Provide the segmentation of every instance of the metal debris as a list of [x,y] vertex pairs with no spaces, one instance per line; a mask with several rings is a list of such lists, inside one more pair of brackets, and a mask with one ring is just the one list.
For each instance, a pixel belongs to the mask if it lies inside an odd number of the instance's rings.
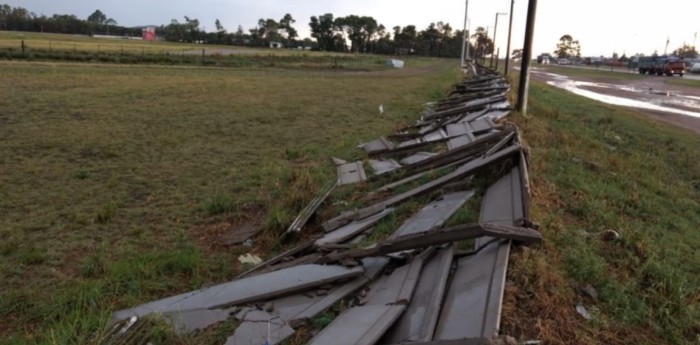
[[337,183],[335,182],[323,189],[321,193],[314,198],[301,212],[295,219],[285,232],[287,234],[294,232],[298,232],[305,226],[308,221],[318,208],[323,202],[330,194],[337,185]]
[[357,161],[355,162],[343,164],[337,167],[338,175],[338,185],[344,185],[357,183],[366,180],[364,168],[361,161]]
[[[293,335],[294,330],[339,302],[355,296],[349,307],[312,339],[310,344],[372,344],[376,343],[454,345],[497,344],[494,337],[498,334],[503,291],[511,242],[536,243],[543,239],[529,218],[530,190],[526,153],[516,126],[503,120],[511,111],[506,94],[510,87],[503,78],[479,66],[469,65],[476,76],[455,85],[447,98],[432,104],[415,124],[360,146],[369,155],[374,174],[367,177],[361,160],[350,162],[333,157],[338,173],[337,181],[322,189],[290,225],[285,234],[300,231],[336,187],[366,181],[385,181],[384,186],[367,194],[373,202],[345,212],[323,223],[326,232],[249,270],[230,282],[162,299],[113,313],[112,339],[127,339],[124,333],[141,332],[148,326],[138,321],[145,315],[160,314],[180,332],[186,333],[205,328],[235,316],[240,322],[225,344],[278,344]],[[393,207],[427,194],[435,198],[406,220],[386,239],[364,248],[357,247],[366,240],[373,226],[394,212]],[[498,174],[483,196],[478,223],[444,227],[445,222],[473,195],[471,181],[476,173]],[[474,238],[475,250],[455,260],[454,242]],[[436,177],[422,184],[408,185],[434,173]],[[403,192],[391,192],[403,186]]]

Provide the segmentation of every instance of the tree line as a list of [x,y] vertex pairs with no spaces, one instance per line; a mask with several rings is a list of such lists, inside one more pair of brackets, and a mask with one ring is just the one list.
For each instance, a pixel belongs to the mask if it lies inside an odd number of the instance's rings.
[[[240,24],[235,31],[228,32],[217,18],[214,24],[216,30],[210,33],[203,29],[198,19],[184,16],[184,21],[173,19],[169,24],[156,27],[156,35],[165,41],[261,47],[269,47],[272,43],[289,48],[301,47],[324,51],[400,55],[414,55],[440,57],[460,57],[462,45],[462,31],[453,29],[449,23],[439,21],[430,24],[420,31],[415,25],[399,26],[388,28],[370,16],[349,15],[344,17],[335,17],[331,12],[326,14],[310,17],[309,26],[312,38],[301,39],[293,25],[296,21],[291,14],[286,14],[278,20],[271,18],[260,18],[256,26],[245,30]],[[78,18],[74,15],[66,15],[40,16],[21,7],[12,7],[4,3],[0,8],[0,30],[76,34],[90,35],[103,34],[122,36],[141,36],[141,27],[120,27],[115,20],[98,10],[85,19]],[[493,52],[493,43],[483,27],[479,27],[471,37],[472,55],[477,58],[489,55]]]

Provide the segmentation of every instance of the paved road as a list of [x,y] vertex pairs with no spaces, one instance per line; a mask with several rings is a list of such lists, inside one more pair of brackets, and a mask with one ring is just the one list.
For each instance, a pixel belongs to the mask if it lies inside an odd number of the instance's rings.
[[[598,67],[598,68],[586,65],[557,65],[557,66],[569,68],[576,68],[596,70],[603,71],[609,71],[619,73],[623,73],[638,74],[637,70],[631,70],[625,67],[617,67],[612,69],[608,66],[602,66]],[[683,78],[695,80],[700,80],[700,74],[686,73]],[[678,75],[673,77],[678,78]]]
[[[700,88],[665,83],[668,77],[648,76],[642,79],[626,80],[615,79],[603,80],[599,77],[593,78],[582,76],[565,76],[535,65],[532,71],[532,78],[577,94],[606,103],[622,106],[635,108],[651,117],[685,128],[700,134]],[[586,68],[572,66],[569,68]],[[620,70],[619,73],[628,73]]]

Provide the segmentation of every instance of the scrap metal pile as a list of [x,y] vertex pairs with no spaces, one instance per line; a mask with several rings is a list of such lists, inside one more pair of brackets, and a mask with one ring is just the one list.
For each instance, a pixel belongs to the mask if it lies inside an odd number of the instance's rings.
[[[344,300],[346,308],[310,340],[309,344],[369,344],[440,343],[478,344],[497,335],[510,248],[513,242],[532,243],[540,241],[541,236],[528,220],[529,189],[527,161],[516,126],[504,120],[511,110],[506,94],[510,86],[501,76],[483,68],[476,75],[454,86],[447,97],[429,106],[416,123],[393,134],[361,145],[369,159],[349,163],[336,159],[338,178],[336,183],[323,190],[289,227],[288,233],[303,231],[310,218],[336,187],[360,183],[382,186],[370,192],[367,204],[342,213],[323,223],[325,233],[253,268],[230,282],[166,298],[114,313],[113,341],[138,331],[140,320],[149,315],[159,315],[180,332],[196,332],[233,317],[239,322],[225,344],[278,344],[293,335],[297,329]],[[408,218],[385,239],[367,246],[368,234],[408,200],[427,202],[422,208]],[[444,225],[469,199],[479,197],[481,201],[477,223],[448,226]],[[472,181],[474,175],[490,183],[477,189]],[[472,243],[465,240],[473,240],[473,249],[457,248],[457,243]],[[371,174],[365,173],[365,163],[373,169]]]

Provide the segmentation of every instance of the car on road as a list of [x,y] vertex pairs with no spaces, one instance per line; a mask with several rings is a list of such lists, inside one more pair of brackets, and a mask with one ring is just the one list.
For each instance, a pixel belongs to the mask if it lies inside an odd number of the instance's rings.
[[571,64],[571,60],[565,58],[561,58],[558,60],[558,64],[563,65],[569,65]]
[[691,73],[693,73],[700,74],[700,62],[696,62],[687,70]]

